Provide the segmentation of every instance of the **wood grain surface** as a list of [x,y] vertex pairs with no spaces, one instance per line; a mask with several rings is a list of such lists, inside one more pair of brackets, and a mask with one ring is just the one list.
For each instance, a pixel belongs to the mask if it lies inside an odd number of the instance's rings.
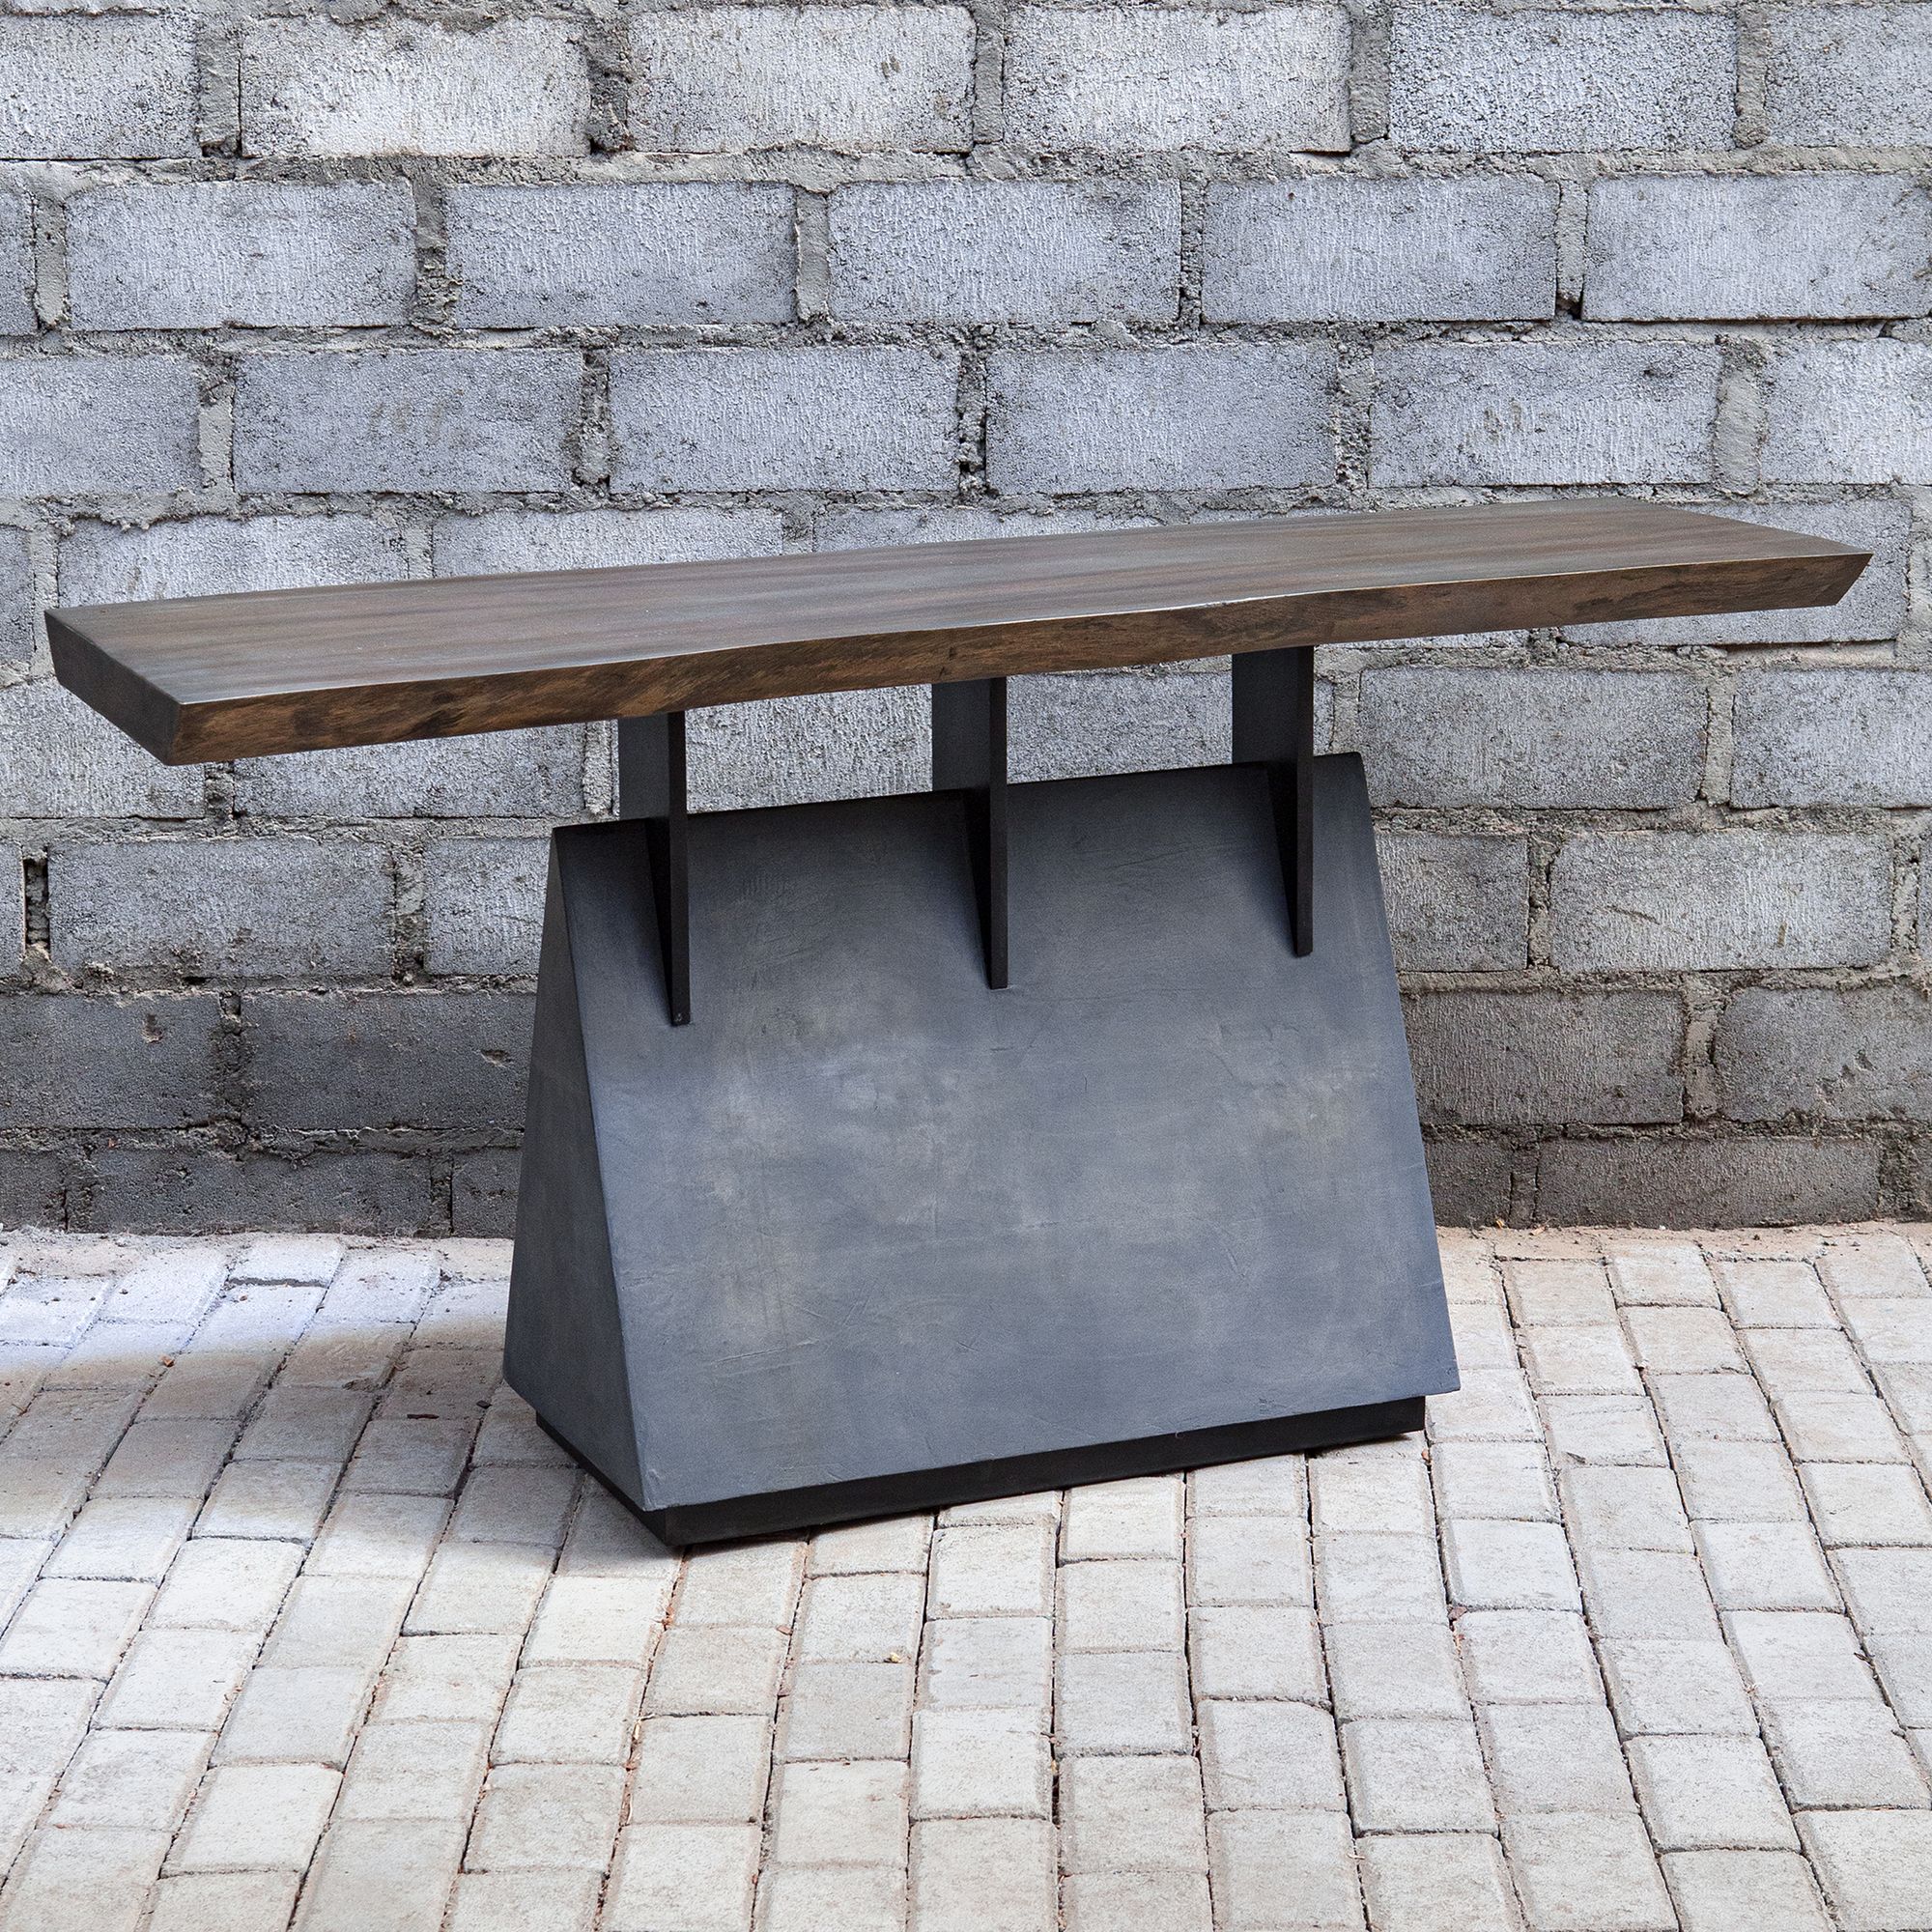
[[56,610],[47,618],[58,677],[160,759],[181,763],[650,713],[807,693],[1180,660],[1264,648],[1834,603],[1858,577],[1869,554],[1827,540],[1644,501],[1603,499],[1419,509],[618,568],[291,590]]

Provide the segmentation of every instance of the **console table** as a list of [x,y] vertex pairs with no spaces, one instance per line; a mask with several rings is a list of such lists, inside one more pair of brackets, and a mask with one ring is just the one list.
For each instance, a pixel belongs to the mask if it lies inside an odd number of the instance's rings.
[[[1836,543],[1642,501],[1518,503],[191,599],[54,611],[48,620],[58,676],[159,758],[178,763],[616,717],[621,817],[556,831],[552,846],[505,1357],[505,1374],[554,1434],[674,1544],[1362,1438],[1407,1429],[1457,1378],[1361,762],[1314,753],[1312,644],[1834,603],[1868,559]],[[787,694],[929,683],[934,789],[914,795],[692,815],[685,801],[685,710]],[[1006,677],[1192,658],[1234,653],[1230,766],[1009,785]]]

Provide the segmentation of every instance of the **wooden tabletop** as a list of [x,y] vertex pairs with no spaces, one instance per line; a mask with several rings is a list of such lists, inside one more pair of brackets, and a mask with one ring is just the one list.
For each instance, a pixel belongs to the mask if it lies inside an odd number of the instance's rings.
[[173,764],[631,715],[806,693],[1172,661],[1263,648],[1834,603],[1858,577],[1869,554],[1822,539],[1643,501],[1608,499],[1425,509],[770,556],[733,560],[275,591],[50,611],[47,621],[58,677],[158,757]]

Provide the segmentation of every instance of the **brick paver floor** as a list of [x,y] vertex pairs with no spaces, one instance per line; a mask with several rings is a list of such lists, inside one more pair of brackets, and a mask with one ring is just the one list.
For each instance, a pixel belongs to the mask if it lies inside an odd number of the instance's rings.
[[12,1932],[1046,1932],[1374,1927],[1377,1932],[1640,1932],[1932,1927],[1932,1229],[1871,1228],[1727,1235],[1447,1234],[1444,1242],[1464,1389],[1432,1405],[1428,1437],[1044,1494],[675,1558],[557,1453],[497,1378],[508,1245],[274,1237],[194,1243],[0,1236],[0,1928]]

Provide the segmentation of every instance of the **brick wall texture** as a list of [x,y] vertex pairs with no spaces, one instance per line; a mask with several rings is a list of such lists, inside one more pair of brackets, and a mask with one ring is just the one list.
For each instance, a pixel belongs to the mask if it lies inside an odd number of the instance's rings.
[[[511,1209],[547,828],[612,809],[608,725],[169,771],[136,752],[51,683],[38,608],[73,602],[1406,504],[1628,491],[1869,544],[1872,569],[1837,610],[1390,643],[1321,652],[1321,731],[1369,767],[1442,1218],[1717,1223],[1932,1211],[1932,894],[1920,881],[1932,799],[1932,609],[1923,526],[1932,476],[1932,4],[682,4],[554,0],[323,8],[283,0],[89,8],[0,0],[0,1218],[91,1227],[505,1231]],[[926,765],[923,694],[891,691],[697,715],[693,783],[705,807],[917,787]],[[1226,667],[1020,681],[1014,695],[1017,777],[1226,757]]]

